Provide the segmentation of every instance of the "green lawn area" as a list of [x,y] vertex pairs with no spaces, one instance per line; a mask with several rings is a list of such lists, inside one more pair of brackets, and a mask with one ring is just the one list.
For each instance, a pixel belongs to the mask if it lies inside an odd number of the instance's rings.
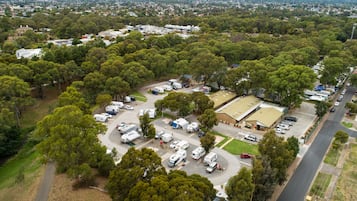
[[232,154],[238,155],[242,153],[247,153],[255,155],[259,155],[258,146],[254,144],[252,144],[235,139],[234,139],[223,148],[225,150],[231,153]]
[[224,139],[217,144],[216,143],[216,147],[220,147],[221,146],[225,143],[230,139],[229,137],[223,134],[216,131],[210,131],[210,134],[216,135],[221,137],[224,138]]
[[353,126],[353,124],[349,122],[342,122],[342,125],[348,128],[352,128]]
[[137,91],[133,92],[130,96],[131,96],[135,97],[137,101],[139,101],[146,102],[147,100],[147,99],[144,95]]
[[318,176],[316,178],[310,191],[310,195],[314,195],[323,198],[327,188],[329,184],[332,177],[333,176],[328,174],[322,173],[318,173]]
[[220,147],[229,140],[228,136],[227,138],[225,138],[217,144],[216,143],[216,147]]
[[340,156],[340,150],[335,150],[331,148],[330,148],[324,159],[324,162],[331,165],[336,166]]
[[12,186],[15,182],[16,177],[21,169],[24,168],[24,174],[26,179],[26,176],[31,174],[37,170],[41,165],[39,158],[39,154],[32,145],[25,145],[18,154],[5,163],[4,165],[0,166],[0,189]]

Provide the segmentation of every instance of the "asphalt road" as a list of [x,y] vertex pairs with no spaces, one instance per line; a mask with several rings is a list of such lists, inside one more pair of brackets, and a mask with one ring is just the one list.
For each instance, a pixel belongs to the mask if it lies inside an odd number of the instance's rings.
[[333,113],[331,113],[328,119],[323,126],[308,150],[304,156],[301,162],[278,199],[278,201],[301,201],[305,200],[305,196],[308,192],[310,186],[326,152],[336,131],[343,130],[350,134],[350,136],[357,137],[357,132],[349,130],[342,126],[341,126],[340,122],[346,112],[344,106],[346,102],[350,101],[352,97],[355,90],[351,86],[347,90],[343,100],[340,105],[336,107],[336,111]]

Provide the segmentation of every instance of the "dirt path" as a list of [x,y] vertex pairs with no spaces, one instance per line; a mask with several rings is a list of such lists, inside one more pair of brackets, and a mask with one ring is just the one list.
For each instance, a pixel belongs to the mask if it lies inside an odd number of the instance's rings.
[[37,194],[35,200],[36,201],[47,201],[52,185],[55,174],[55,164],[52,162],[48,163],[47,162],[45,173],[42,180],[37,192]]

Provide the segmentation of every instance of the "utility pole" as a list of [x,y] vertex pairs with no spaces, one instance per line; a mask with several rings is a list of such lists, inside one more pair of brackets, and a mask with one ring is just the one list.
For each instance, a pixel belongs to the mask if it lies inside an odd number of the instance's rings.
[[350,40],[351,39],[352,41],[353,38],[355,29],[357,25],[357,23],[354,23],[353,26],[351,36]]

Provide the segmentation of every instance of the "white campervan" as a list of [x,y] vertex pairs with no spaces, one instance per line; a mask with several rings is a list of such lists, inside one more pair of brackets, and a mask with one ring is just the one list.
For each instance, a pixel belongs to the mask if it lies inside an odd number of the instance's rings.
[[216,153],[212,152],[209,153],[209,154],[205,156],[204,160],[204,164],[207,165],[211,164],[212,162],[216,162],[218,158],[218,155]]
[[191,157],[196,160],[197,160],[204,156],[206,153],[205,149],[202,147],[198,147],[192,151]]
[[173,167],[179,164],[180,162],[185,161],[186,161],[187,154],[186,150],[180,150],[175,153],[176,154],[171,155],[168,161],[168,165],[169,167]]

